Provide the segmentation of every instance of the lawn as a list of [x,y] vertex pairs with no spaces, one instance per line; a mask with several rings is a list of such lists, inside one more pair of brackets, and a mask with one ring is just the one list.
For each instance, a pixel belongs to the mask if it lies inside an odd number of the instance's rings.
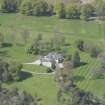
[[[15,60],[21,63],[26,63],[36,61],[34,60],[38,57],[34,55],[27,55],[26,50],[30,44],[32,44],[34,39],[38,33],[42,33],[44,38],[48,41],[55,33],[56,32],[60,32],[59,36],[61,34],[62,34],[67,38],[67,42],[71,44],[71,46],[67,48],[68,53],[72,53],[76,50],[77,50],[75,46],[75,41],[78,39],[82,39],[91,43],[89,44],[96,44],[101,47],[104,51],[105,49],[105,32],[104,30],[105,26],[104,22],[100,25],[95,21],[86,22],[78,20],[60,20],[54,16],[55,17],[37,17],[25,16],[18,14],[0,14],[0,21],[1,27],[0,25],[0,30],[5,36],[5,41],[6,43],[10,43],[12,42],[11,35],[13,30],[15,29],[16,39],[16,45],[7,47],[0,49],[0,54],[4,54],[4,52],[6,52],[6,56],[4,56],[4,57]],[[13,87],[17,87],[21,90],[25,89],[27,91],[34,95],[37,92],[39,96],[43,98],[43,102],[47,105],[57,105],[56,97],[57,89],[57,85],[55,81],[53,76],[45,76],[41,75],[43,76],[36,76],[28,78],[25,80],[21,82],[9,84],[7,84],[3,85],[9,88]],[[74,70],[75,80],[79,88],[89,91],[93,92],[96,96],[102,97],[102,96],[105,92],[104,87],[105,89],[105,79],[101,79],[93,80],[92,77],[92,73],[95,72],[95,68],[97,68],[99,64],[99,62],[95,59],[91,58],[89,54],[85,53],[81,53],[81,57],[82,61],[86,62],[87,64],[78,68]],[[41,67],[32,65],[24,65],[24,69],[26,69],[36,73],[38,72],[42,73],[46,71],[46,68]],[[28,29],[30,32],[30,39],[28,44],[24,45],[23,41],[20,34],[23,29]],[[10,27],[12,26],[13,28]]]
[[56,94],[57,96],[57,85],[54,80],[53,76],[49,76],[45,75],[47,76],[35,76],[27,79],[21,82],[9,84],[5,84],[4,87],[12,88],[16,87],[20,89],[21,90],[25,90],[32,94],[34,97],[36,93],[38,93],[36,94],[42,98],[42,103],[45,105],[57,105]]
[[47,71],[47,67],[35,65],[24,65],[23,68],[25,70],[37,73],[46,73]]

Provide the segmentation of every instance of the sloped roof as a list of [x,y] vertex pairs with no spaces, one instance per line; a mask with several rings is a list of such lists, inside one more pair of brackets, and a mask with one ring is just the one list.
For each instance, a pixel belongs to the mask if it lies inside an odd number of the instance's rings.
[[58,53],[53,52],[51,53],[47,53],[49,54],[41,58],[42,61],[47,61],[52,62],[53,60],[57,61],[58,60],[63,60],[64,59],[63,55]]

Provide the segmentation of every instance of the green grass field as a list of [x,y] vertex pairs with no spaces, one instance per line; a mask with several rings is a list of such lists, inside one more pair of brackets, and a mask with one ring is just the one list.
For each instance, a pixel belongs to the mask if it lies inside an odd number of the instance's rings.
[[[100,46],[104,51],[105,49],[105,25],[103,21],[101,25],[100,25],[95,21],[86,22],[78,20],[59,20],[58,18],[54,17],[37,17],[25,16],[18,14],[0,14],[0,21],[1,27],[0,25],[0,30],[5,36],[5,42],[11,43],[12,42],[11,37],[12,32],[15,28],[16,40],[17,45],[13,46],[7,47],[0,49],[0,52],[7,52],[5,57],[10,59],[10,58],[17,61],[21,63],[25,63],[34,61],[37,57],[33,55],[27,55],[26,50],[27,47],[31,44],[38,33],[42,33],[44,38],[48,40],[56,33],[54,32],[59,32],[63,34],[67,39],[67,41],[72,45],[67,49],[69,53],[73,53],[76,49],[75,45],[75,41],[78,39],[82,39],[86,41],[90,41],[92,45],[93,44],[96,44]],[[33,95],[37,92],[39,96],[43,98],[43,102],[47,105],[57,105],[56,97],[57,89],[57,84],[54,80],[54,77],[49,75],[50,76],[35,76],[28,78],[24,81],[10,84],[5,84],[3,85],[9,88],[14,87],[18,87],[18,88],[23,90],[24,89],[31,93]],[[80,88],[85,90],[93,92],[96,96],[102,97],[102,96],[105,92],[104,87],[105,89],[105,79],[101,79],[93,80],[92,78],[92,74],[94,70],[98,67],[99,63],[96,59],[91,58],[88,53],[81,53],[81,58],[83,62],[84,60],[87,64],[78,68],[74,70],[74,75],[76,76],[76,80],[75,81]],[[23,41],[20,34],[23,29],[28,29],[30,32],[30,38],[29,43],[25,46],[23,45]],[[28,65],[23,68],[34,72],[45,72],[46,68],[39,67],[37,66],[32,66]],[[13,28],[10,27],[13,26]]]

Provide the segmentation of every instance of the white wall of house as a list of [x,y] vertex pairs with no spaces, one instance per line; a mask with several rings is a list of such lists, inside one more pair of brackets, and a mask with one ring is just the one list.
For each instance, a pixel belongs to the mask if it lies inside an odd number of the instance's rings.
[[[41,60],[36,60],[35,62],[29,63],[25,63],[25,64],[38,65],[40,66],[42,63],[42,66],[49,67],[51,67],[52,63],[51,65],[51,62],[41,62]],[[64,68],[63,63],[58,63],[59,67],[59,68],[63,68],[63,66]]]

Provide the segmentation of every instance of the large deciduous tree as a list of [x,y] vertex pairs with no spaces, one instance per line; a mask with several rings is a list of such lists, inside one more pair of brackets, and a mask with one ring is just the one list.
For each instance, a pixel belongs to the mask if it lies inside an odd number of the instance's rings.
[[27,0],[22,2],[20,7],[20,11],[22,14],[31,15],[32,15],[32,11],[33,7],[32,2],[31,0]]
[[5,12],[9,13],[13,12],[17,12],[19,8],[21,1],[19,0],[2,0],[1,7],[2,11]]
[[74,3],[67,5],[66,12],[66,18],[72,19],[76,19],[80,17],[80,9],[79,4],[75,3]]
[[93,8],[90,4],[86,4],[82,6],[81,9],[81,14],[80,18],[83,20],[88,20],[89,18],[90,17],[91,17],[94,9]]
[[94,5],[96,11],[96,15],[100,18],[98,19],[105,19],[105,1],[103,0],[95,0]]
[[65,4],[61,2],[62,3],[58,3],[56,6],[56,13],[59,18],[65,18],[66,17],[66,13]]

